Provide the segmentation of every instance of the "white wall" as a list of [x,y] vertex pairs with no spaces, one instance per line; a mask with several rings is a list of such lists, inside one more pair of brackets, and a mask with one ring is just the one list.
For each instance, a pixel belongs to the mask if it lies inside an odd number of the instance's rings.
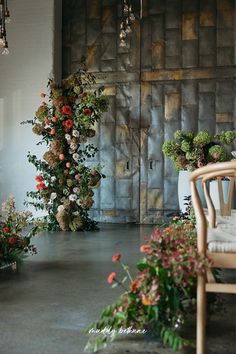
[[45,91],[49,74],[53,71],[54,26],[54,0],[11,0],[8,3],[12,19],[11,23],[7,25],[7,32],[10,54],[6,56],[0,54],[0,200],[4,200],[7,195],[11,194],[16,196],[17,206],[22,208],[25,197],[26,191],[35,190],[35,182],[34,178],[36,173],[34,166],[28,163],[26,155],[29,150],[38,155],[42,154],[43,148],[36,146],[37,138],[32,132],[30,125],[20,125],[21,121],[33,118],[36,110],[40,103],[40,92]]

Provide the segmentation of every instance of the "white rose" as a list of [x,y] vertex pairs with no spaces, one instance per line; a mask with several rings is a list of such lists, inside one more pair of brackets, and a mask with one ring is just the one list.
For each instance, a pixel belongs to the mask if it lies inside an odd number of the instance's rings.
[[74,137],[78,137],[79,135],[79,131],[78,130],[74,130],[73,129],[72,134]]
[[71,194],[69,197],[69,200],[72,201],[76,201],[77,200],[77,196],[75,194]]
[[73,190],[73,192],[78,194],[80,191],[81,190],[77,187],[74,187]]
[[55,193],[51,193],[50,198],[52,200],[56,199],[57,195],[57,193],[53,192]]
[[57,209],[59,213],[60,212],[64,210],[64,206],[63,205],[59,205]]
[[70,146],[71,151],[72,150],[76,150],[78,146],[76,143],[71,143]]
[[77,202],[77,206],[78,204],[80,207],[81,203],[80,199],[77,199],[76,204]]
[[76,153],[75,152],[72,156],[75,161],[78,161],[79,159],[79,154]]
[[69,141],[71,140],[71,136],[68,134],[66,134],[65,137],[66,140]]

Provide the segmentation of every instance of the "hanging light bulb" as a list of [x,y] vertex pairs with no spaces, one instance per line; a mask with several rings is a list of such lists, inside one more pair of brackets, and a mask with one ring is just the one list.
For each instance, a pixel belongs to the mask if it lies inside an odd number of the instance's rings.
[[132,9],[131,0],[123,0],[122,11],[122,17],[120,27],[120,32],[119,36],[121,40],[120,43],[120,47],[126,47],[126,43],[127,35],[131,33],[132,32],[131,23],[135,21],[135,17],[133,11],[132,13]]
[[127,34],[131,33],[132,29],[131,31],[131,27],[132,26],[128,25],[125,31],[126,31]]
[[120,33],[120,38],[122,39],[126,38],[126,31],[122,29]]
[[134,22],[135,20],[135,16],[133,12],[131,12],[129,18],[131,22]]
[[8,8],[7,0],[5,0],[5,23],[10,23],[11,22],[10,13],[9,9]]
[[0,46],[4,48],[3,49],[2,54],[5,55],[9,54],[8,43],[6,37],[6,23],[9,23],[10,21],[10,14],[7,3],[7,0],[0,0]]
[[125,48],[126,46],[126,41],[123,39],[121,39],[120,43],[120,47]]
[[9,54],[8,43],[9,42],[5,41],[4,45],[3,49],[4,48],[2,52],[3,55],[8,55]]

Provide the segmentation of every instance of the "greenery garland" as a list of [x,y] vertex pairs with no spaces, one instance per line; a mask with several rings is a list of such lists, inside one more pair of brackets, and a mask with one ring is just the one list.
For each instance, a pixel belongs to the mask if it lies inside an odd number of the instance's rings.
[[23,122],[33,124],[32,132],[42,137],[38,145],[45,143],[48,149],[43,156],[43,160],[38,159],[34,154],[28,153],[28,161],[36,167],[38,173],[35,178],[37,191],[26,192],[31,199],[26,201],[27,206],[32,205],[37,209],[47,210],[48,214],[47,220],[49,230],[55,230],[59,228],[64,231],[89,230],[96,228],[96,222],[90,219],[88,213],[93,203],[93,188],[98,187],[100,179],[105,176],[100,172],[100,166],[90,168],[86,166],[85,161],[94,156],[98,149],[86,141],[97,134],[93,125],[100,120],[103,112],[107,110],[108,106],[107,98],[102,93],[102,88],[91,89],[96,83],[94,75],[88,73],[84,65],[79,71],[70,75],[59,84],[50,78],[48,84],[49,94],[41,93],[40,95],[43,100],[36,112],[34,119]]

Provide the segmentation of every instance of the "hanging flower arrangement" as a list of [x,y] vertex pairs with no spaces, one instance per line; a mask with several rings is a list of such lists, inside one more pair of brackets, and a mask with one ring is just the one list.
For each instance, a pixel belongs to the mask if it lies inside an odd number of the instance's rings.
[[103,112],[107,110],[108,104],[107,99],[102,93],[102,88],[91,89],[96,82],[94,77],[83,68],[76,73],[69,76],[58,85],[51,78],[48,83],[49,95],[41,93],[42,102],[35,114],[35,119],[25,122],[33,125],[32,131],[36,134],[41,136],[41,140],[38,144],[46,143],[47,149],[42,160],[29,153],[28,158],[29,162],[34,164],[38,172],[35,178],[36,182],[36,191],[27,192],[27,197],[33,198],[25,204],[32,205],[37,209],[45,209],[48,213],[48,230],[54,230],[59,228],[65,231],[87,230],[96,228],[96,222],[90,219],[88,213],[93,204],[93,189],[98,187],[100,179],[105,176],[101,174],[99,166],[92,168],[86,166],[85,161],[94,156],[98,149],[87,140],[95,135],[94,123],[100,120]]

